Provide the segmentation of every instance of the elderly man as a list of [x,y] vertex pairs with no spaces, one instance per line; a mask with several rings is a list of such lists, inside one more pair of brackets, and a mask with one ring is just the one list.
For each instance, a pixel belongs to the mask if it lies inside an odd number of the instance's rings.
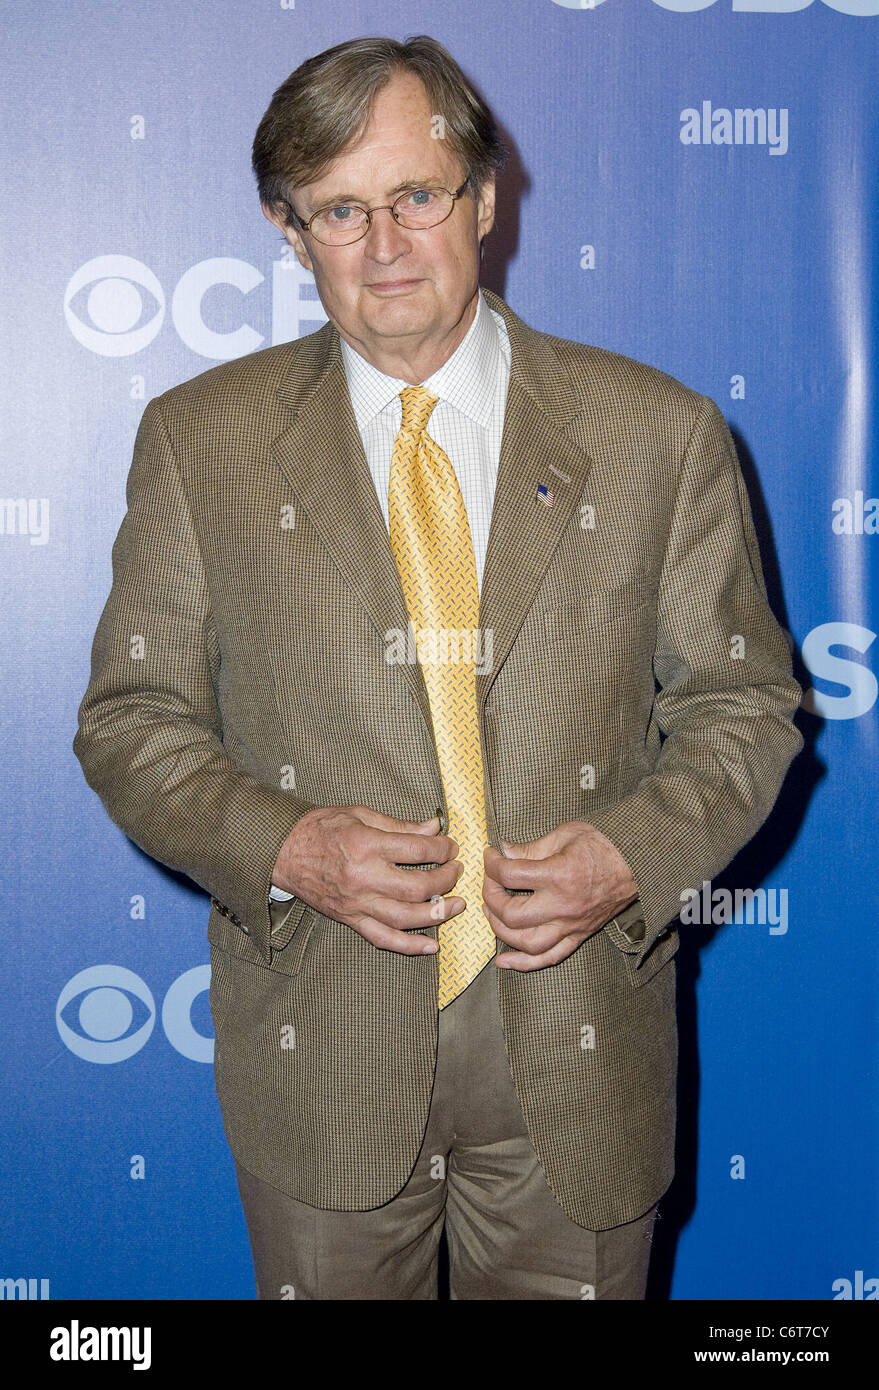
[[785,639],[768,608],[751,515],[731,439],[716,405],[661,373],[624,357],[536,332],[478,282],[482,239],[491,231],[502,150],[492,115],[443,47],[426,37],[346,42],[303,63],[276,92],[254,139],[254,165],[263,210],[313,274],[330,322],[316,334],[217,367],[149,402],[137,437],[110,596],[98,627],[74,751],[114,820],[152,856],[184,871],[209,892],[216,1084],[250,1234],[259,1298],[436,1299],[439,1234],[447,1229],[452,1299],[643,1299],[656,1206],[672,1178],[676,1066],[674,924],[684,893],[722,869],[766,818],[801,739],[790,721],[799,699]]

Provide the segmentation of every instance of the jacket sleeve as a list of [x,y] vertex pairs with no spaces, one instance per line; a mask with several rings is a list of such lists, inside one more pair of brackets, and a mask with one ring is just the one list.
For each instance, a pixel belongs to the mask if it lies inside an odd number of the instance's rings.
[[298,899],[269,906],[270,879],[278,853],[291,828],[312,806],[279,787],[258,782],[226,754],[215,692],[220,657],[198,539],[159,400],[149,402],[138,429],[126,491],[128,508],[113,546],[113,585],[93,638],[90,681],[79,709],[79,724],[72,746],[89,785],[97,792],[114,822],[151,857],[184,872],[210,894],[219,910],[248,931],[262,954],[271,961],[271,931],[290,927],[306,906]]
[[630,795],[589,819],[625,857],[639,890],[639,899],[604,928],[620,950],[643,956],[682,908],[682,892],[716,876],[755,833],[772,809],[789,764],[802,747],[802,736],[791,721],[803,693],[792,675],[789,642],[770,610],[748,498],[728,427],[715,403],[703,396],[682,464],[657,597],[656,681],[655,714],[663,739],[656,767]]

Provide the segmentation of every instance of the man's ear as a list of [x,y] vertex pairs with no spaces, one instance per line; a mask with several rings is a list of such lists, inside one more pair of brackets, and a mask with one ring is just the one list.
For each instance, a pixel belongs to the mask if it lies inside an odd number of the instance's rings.
[[477,233],[480,240],[489,233],[494,223],[496,185],[495,176],[492,172],[480,187],[476,197],[477,213]]
[[313,265],[299,231],[296,227],[285,222],[280,212],[270,204],[261,204],[263,215],[276,227],[281,231],[288,242],[294,249],[301,265],[309,271],[313,271]]

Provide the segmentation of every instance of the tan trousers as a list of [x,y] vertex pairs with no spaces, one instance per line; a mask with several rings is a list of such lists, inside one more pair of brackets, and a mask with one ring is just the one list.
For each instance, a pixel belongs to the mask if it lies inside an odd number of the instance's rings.
[[236,1165],[239,1189],[248,1227],[259,1300],[436,1300],[439,1237],[445,1223],[449,1252],[450,1298],[459,1300],[644,1299],[656,1207],[626,1225],[591,1232],[571,1221],[553,1198],[529,1139],[507,1061],[497,1000],[496,966],[491,961],[459,997],[439,1013],[438,1069],[422,1148],[408,1182],[390,1202],[369,1211],[328,1211],[299,1202]]

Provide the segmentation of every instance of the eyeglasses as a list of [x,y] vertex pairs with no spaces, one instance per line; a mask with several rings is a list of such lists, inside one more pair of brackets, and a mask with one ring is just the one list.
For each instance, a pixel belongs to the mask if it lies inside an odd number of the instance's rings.
[[409,230],[425,230],[440,224],[449,217],[470,180],[469,174],[456,192],[433,186],[417,187],[405,191],[391,204],[369,209],[353,203],[332,205],[318,210],[307,222],[302,220],[289,203],[287,205],[300,228],[309,231],[318,242],[329,245],[341,245],[353,243],[367,234],[375,211],[389,210],[397,223]]

